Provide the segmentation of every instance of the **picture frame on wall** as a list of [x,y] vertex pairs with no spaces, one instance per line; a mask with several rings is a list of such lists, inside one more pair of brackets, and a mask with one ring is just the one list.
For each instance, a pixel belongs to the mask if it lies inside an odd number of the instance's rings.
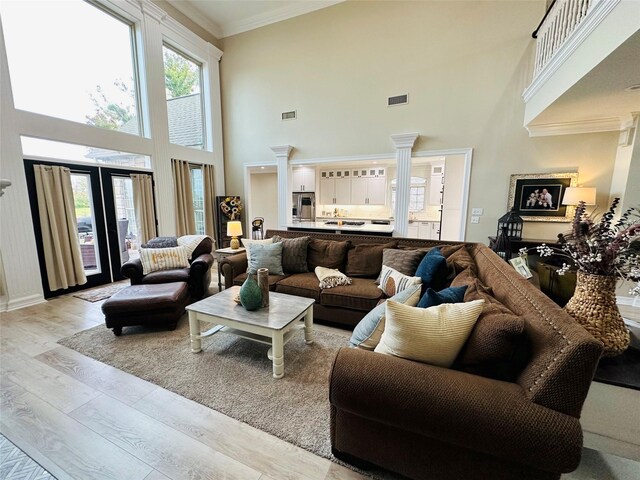
[[546,222],[571,222],[576,207],[561,204],[566,188],[577,185],[578,176],[577,172],[564,173],[522,174],[512,174],[511,176],[507,209],[515,208],[515,212],[525,221]]

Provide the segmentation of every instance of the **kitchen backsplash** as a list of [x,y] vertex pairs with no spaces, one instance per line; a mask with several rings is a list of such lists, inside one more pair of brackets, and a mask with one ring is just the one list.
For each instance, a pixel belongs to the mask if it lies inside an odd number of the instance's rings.
[[[316,207],[316,217],[333,217],[336,209],[341,217],[346,218],[371,219],[393,219],[393,213],[388,206],[353,205],[324,205],[318,204]],[[427,206],[423,212],[410,213],[410,220],[434,221],[438,221],[440,214],[438,206]]]

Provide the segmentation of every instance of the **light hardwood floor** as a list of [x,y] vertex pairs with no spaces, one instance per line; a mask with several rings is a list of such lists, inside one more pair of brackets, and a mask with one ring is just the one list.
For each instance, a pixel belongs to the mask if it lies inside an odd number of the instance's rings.
[[0,432],[60,480],[69,479],[157,480],[166,479],[292,480],[361,479],[365,477],[334,463],[145,381],[56,344],[59,339],[85,329],[102,324],[101,302],[92,303],[67,295],[36,306],[0,314]]
[[[102,479],[122,480],[213,479],[266,480],[353,480],[366,478],[357,473],[150,383],[89,358],[55,343],[61,338],[102,323],[101,302],[92,303],[67,295],[36,306],[0,314],[0,432],[60,480],[71,479],[83,480]],[[633,473],[640,464],[590,450],[580,468],[568,477],[573,480],[609,478],[614,479],[638,478]],[[349,335],[345,331],[317,325],[316,328]]]

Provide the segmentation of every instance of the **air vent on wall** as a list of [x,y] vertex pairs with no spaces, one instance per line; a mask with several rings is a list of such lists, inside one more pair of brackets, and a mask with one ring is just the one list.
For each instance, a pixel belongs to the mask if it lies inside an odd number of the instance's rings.
[[406,104],[408,103],[408,94],[403,94],[405,95],[401,95],[390,97],[388,99],[388,106],[392,106]]
[[295,111],[283,112],[282,115],[282,120],[291,120],[296,119],[296,111],[294,110]]

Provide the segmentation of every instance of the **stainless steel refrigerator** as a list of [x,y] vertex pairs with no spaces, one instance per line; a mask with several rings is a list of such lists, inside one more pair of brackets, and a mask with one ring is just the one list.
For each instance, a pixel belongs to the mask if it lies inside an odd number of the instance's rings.
[[303,192],[293,192],[292,197],[292,218],[293,222],[304,222],[315,221],[315,193]]

